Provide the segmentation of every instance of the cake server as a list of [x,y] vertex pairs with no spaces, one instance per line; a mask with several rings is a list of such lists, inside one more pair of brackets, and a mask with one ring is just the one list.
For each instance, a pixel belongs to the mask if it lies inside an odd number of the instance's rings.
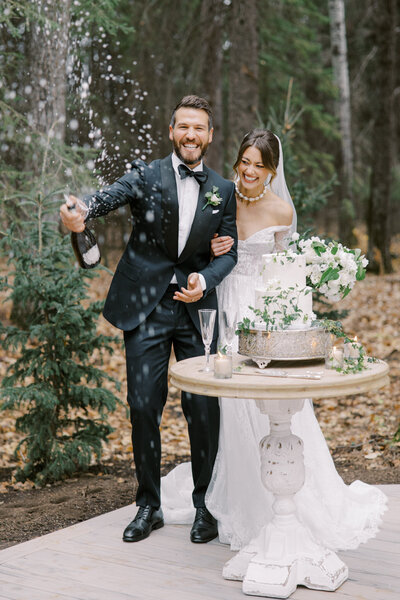
[[300,379],[308,379],[319,380],[321,379],[321,375],[317,373],[300,373],[296,374],[287,372],[289,371],[279,370],[265,370],[257,369],[251,372],[246,372],[234,371],[235,374],[248,375],[261,375],[269,377],[276,377]]

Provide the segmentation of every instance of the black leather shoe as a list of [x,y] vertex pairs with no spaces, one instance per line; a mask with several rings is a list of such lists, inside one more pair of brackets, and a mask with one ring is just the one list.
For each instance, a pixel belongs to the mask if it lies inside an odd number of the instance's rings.
[[196,508],[196,515],[190,534],[190,538],[193,543],[206,543],[216,538],[218,535],[217,521],[205,507]]
[[123,541],[128,542],[136,542],[144,539],[148,537],[152,530],[158,529],[164,526],[163,514],[161,508],[157,509],[148,505],[144,507],[140,507],[135,517],[125,529],[123,535]]

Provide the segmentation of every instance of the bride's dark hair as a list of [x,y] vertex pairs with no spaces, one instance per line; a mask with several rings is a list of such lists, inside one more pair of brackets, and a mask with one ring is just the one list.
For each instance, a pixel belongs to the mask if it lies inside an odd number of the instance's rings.
[[260,151],[264,167],[271,171],[272,179],[276,176],[277,169],[279,161],[279,143],[277,138],[272,131],[264,129],[253,129],[246,134],[243,139],[239,148],[237,158],[233,168],[235,172],[242,159],[244,153],[247,148],[254,146]]

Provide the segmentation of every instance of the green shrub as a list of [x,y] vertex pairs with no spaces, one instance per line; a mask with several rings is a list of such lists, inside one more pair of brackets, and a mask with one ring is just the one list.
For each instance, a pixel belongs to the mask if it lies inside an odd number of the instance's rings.
[[97,274],[79,269],[72,263],[72,252],[68,237],[63,237],[57,230],[57,225],[46,220],[46,215],[56,210],[57,196],[51,195],[44,199],[39,196],[29,199],[33,219],[3,232],[0,248],[7,257],[10,270],[7,276],[0,278],[0,289],[7,290],[7,298],[17,305],[20,317],[16,324],[0,324],[0,344],[6,350],[15,351],[17,357],[0,387],[1,409],[16,409],[24,412],[16,421],[16,429],[25,435],[16,448],[16,454],[25,464],[16,471],[17,480],[29,479],[42,484],[60,479],[78,470],[88,469],[94,455],[100,457],[103,443],[112,429],[107,422],[107,413],[115,410],[118,400],[111,391],[103,387],[104,381],[113,379],[92,364],[93,351],[98,351],[99,356],[113,352],[115,338],[98,334],[95,327],[103,303],[88,301],[89,280]]

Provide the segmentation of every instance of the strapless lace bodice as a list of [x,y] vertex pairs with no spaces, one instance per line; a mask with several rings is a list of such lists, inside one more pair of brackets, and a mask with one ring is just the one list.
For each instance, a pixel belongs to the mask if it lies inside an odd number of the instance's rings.
[[281,250],[287,246],[284,240],[289,230],[289,227],[283,226],[273,226],[258,231],[244,240],[238,240],[238,262],[231,274],[237,275],[239,274],[250,275],[258,274],[262,266],[262,255],[268,253],[274,252],[276,250]]

